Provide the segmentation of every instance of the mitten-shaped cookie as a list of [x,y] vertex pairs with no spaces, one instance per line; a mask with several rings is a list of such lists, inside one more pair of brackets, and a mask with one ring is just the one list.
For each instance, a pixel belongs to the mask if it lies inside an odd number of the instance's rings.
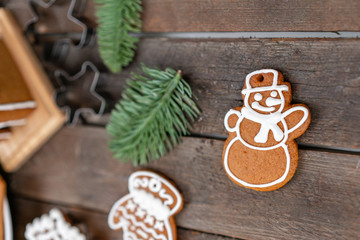
[[163,177],[151,171],[137,171],[130,175],[128,185],[129,193],[114,204],[108,216],[108,224],[112,230],[123,230],[123,240],[130,240],[141,239],[148,240],[176,240],[176,227],[173,215],[180,211],[183,205],[182,196],[172,183],[167,180]]
[[225,170],[230,179],[239,185],[259,191],[269,191],[277,189],[286,184],[293,176],[297,167],[298,159],[298,148],[294,139],[298,137],[304,133],[310,124],[310,113],[308,107],[303,104],[297,104],[291,105],[291,87],[289,83],[284,81],[283,75],[278,71],[271,69],[263,69],[251,73],[246,76],[245,84],[242,90],[242,96],[244,101],[244,105],[230,110],[226,115],[224,121],[225,128],[229,132],[229,136],[225,143],[223,154],[223,162]]

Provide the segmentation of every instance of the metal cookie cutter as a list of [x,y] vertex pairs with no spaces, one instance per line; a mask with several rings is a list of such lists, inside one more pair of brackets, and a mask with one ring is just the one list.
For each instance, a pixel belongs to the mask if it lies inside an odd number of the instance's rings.
[[91,36],[93,31],[91,30],[93,29],[89,28],[88,27],[83,21],[79,20],[79,18],[74,16],[78,16],[80,12],[82,12],[86,3],[86,0],[72,0],[70,4],[69,10],[67,16],[71,21],[78,25],[82,28],[82,32],[80,40],[78,44],[77,45],[78,47],[82,47],[86,45],[87,44],[89,40],[89,36]]
[[[76,46],[81,48],[87,44],[91,35],[93,31],[82,21],[78,17],[85,7],[86,0],[71,0],[68,9],[66,17],[72,22],[77,25],[82,29],[80,40],[76,44]],[[39,14],[36,8],[36,6],[47,9],[59,2],[64,2],[60,0],[51,0],[47,1],[41,0],[28,0],[31,7],[34,17],[27,23],[26,32],[28,35],[35,34],[35,25],[39,22],[40,18]],[[66,34],[69,36],[72,34]]]
[[86,61],[90,61],[97,67],[100,72],[107,71],[107,69],[102,60],[99,54],[99,51],[94,51],[94,48],[97,48],[96,39],[95,35],[93,35],[88,44],[82,48],[76,47],[70,39],[62,39],[46,45],[43,49],[44,60],[51,63],[58,68],[63,69],[71,75],[77,73],[81,67],[82,63]]
[[[95,114],[98,118],[104,113],[106,104],[105,99],[101,95],[96,92],[96,88],[99,79],[100,73],[92,62],[87,61],[82,64],[81,71],[74,75],[75,76],[70,76],[65,72],[61,70],[55,70],[55,77],[61,86],[56,90],[54,98],[56,102],[65,113],[67,117],[69,126],[73,126],[76,125],[82,113],[86,113]],[[93,74],[92,78],[88,77],[89,71]]]

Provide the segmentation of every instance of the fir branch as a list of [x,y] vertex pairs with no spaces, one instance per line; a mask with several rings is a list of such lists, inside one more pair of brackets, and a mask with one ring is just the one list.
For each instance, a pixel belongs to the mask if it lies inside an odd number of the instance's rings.
[[107,128],[108,133],[112,136],[110,143],[110,149],[116,158],[126,162],[132,160],[134,165],[143,164],[161,157],[175,145],[181,141],[181,137],[189,133],[190,123],[201,113],[193,99],[193,95],[190,86],[185,82],[181,76],[181,71],[176,72],[175,70],[168,68],[164,71],[156,69],[151,69],[143,65],[141,74],[132,73],[132,79],[127,80],[127,86],[122,95],[122,99],[115,107],[111,114],[111,118]]
[[135,54],[136,44],[139,38],[129,35],[129,32],[140,32],[141,28],[141,23],[140,14],[142,9],[141,4],[141,0],[95,0],[98,5],[96,11],[96,15],[98,19],[98,42],[100,54],[106,66],[113,72],[117,72],[121,71],[122,67],[127,66],[132,60]]

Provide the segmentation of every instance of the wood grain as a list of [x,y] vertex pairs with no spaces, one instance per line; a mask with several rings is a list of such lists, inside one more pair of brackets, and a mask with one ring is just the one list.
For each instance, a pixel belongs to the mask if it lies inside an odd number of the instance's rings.
[[[225,1],[213,0],[189,0],[185,1],[163,0],[145,0],[143,3],[143,32],[210,32],[239,31],[360,31],[360,3],[356,0],[337,1],[327,0],[318,1],[306,0],[301,1],[291,0],[270,1],[266,0],[253,1],[249,0],[229,0]],[[41,24],[41,31],[61,31],[80,31],[73,23],[65,21],[68,4],[60,4],[48,9],[48,21]],[[21,25],[25,26],[29,20],[33,15],[27,5],[18,0],[13,0],[6,5],[16,14]],[[80,16],[92,26],[96,22],[94,1],[88,0],[85,7],[84,11]]]
[[[234,107],[242,105],[241,90],[243,86],[246,74],[258,69],[271,68],[279,70],[284,74],[285,80],[291,82],[294,103],[304,103],[309,107],[312,115],[312,121],[309,128],[303,136],[298,139],[298,143],[360,149],[360,108],[356,107],[360,97],[360,39],[339,40],[283,39],[243,39],[207,40],[152,39],[145,39],[140,42],[135,62],[121,74],[102,74],[99,89],[110,94],[112,99],[120,99],[125,80],[129,75],[129,71],[137,71],[141,62],[153,67],[181,69],[184,74],[184,78],[189,82],[195,94],[198,98],[198,104],[202,111],[202,115],[193,126],[193,132],[205,134],[225,135],[227,134],[223,125],[223,119],[227,111]],[[109,119],[105,117],[101,124],[105,124]],[[93,62],[99,62],[95,57]]]
[[[15,196],[12,202],[14,226],[14,239],[23,239],[26,224],[32,222],[34,218],[49,212],[53,208],[57,208],[67,215],[74,225],[83,231],[87,236],[89,240],[122,240],[122,231],[112,231],[107,225],[107,213],[96,212],[76,207],[66,206],[59,206],[55,204],[35,201]],[[178,240],[215,240],[217,239],[230,240],[235,238],[228,238],[185,229],[178,229]]]
[[[176,217],[178,226],[227,236],[248,239],[355,239],[360,233],[360,186],[359,155],[354,155],[300,150],[298,169],[293,179],[281,189],[271,192],[257,192],[236,186],[226,175],[222,166],[222,150],[224,142],[219,140],[211,140],[188,137],[169,154],[154,163],[139,168],[151,169],[164,174],[174,181],[182,192],[185,203],[184,208]],[[113,203],[127,192],[127,178],[135,168],[128,164],[122,164],[113,159],[107,147],[107,134],[103,128],[78,127],[73,129],[65,128],[16,173],[12,174],[10,184],[11,191],[16,194],[45,201],[50,201],[93,209],[102,212],[108,212]]]
[[329,0],[317,1],[308,0],[302,1],[290,0],[272,1],[262,0],[258,1],[244,0],[233,0],[229,1],[209,0],[172,1],[166,0],[149,0],[144,2],[143,25],[143,31],[148,32],[174,32],[213,31],[323,31],[338,31],[342,30],[357,31],[360,29],[360,16],[358,13],[360,6],[360,2],[355,0],[341,1],[333,1]]

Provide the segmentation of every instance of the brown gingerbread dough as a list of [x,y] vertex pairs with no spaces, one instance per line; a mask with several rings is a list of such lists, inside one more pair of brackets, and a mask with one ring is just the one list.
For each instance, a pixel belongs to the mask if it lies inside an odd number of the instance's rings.
[[129,178],[129,193],[117,201],[113,206],[108,217],[108,224],[112,230],[123,230],[123,239],[156,240],[154,239],[171,240],[177,240],[176,225],[173,216],[179,212],[183,206],[183,200],[182,196],[174,184],[163,176],[151,171],[145,170],[135,171]]
[[294,139],[298,137],[304,133],[310,124],[310,112],[307,106],[303,104],[295,104],[291,105],[291,87],[289,83],[284,81],[283,75],[278,71],[271,69],[263,69],[248,74],[242,91],[242,95],[244,100],[244,106],[232,109],[226,114],[224,122],[226,128],[229,133],[229,136],[225,143],[223,154],[223,162],[226,173],[232,181],[241,186],[259,191],[270,191],[278,189],[287,183],[293,176],[298,164],[298,148]]
[[[4,42],[0,39],[0,123],[11,121],[14,120],[25,119],[33,111],[35,107],[35,103],[23,77],[12,57]],[[0,124],[0,128],[5,127],[12,126],[10,122],[4,126]]]

